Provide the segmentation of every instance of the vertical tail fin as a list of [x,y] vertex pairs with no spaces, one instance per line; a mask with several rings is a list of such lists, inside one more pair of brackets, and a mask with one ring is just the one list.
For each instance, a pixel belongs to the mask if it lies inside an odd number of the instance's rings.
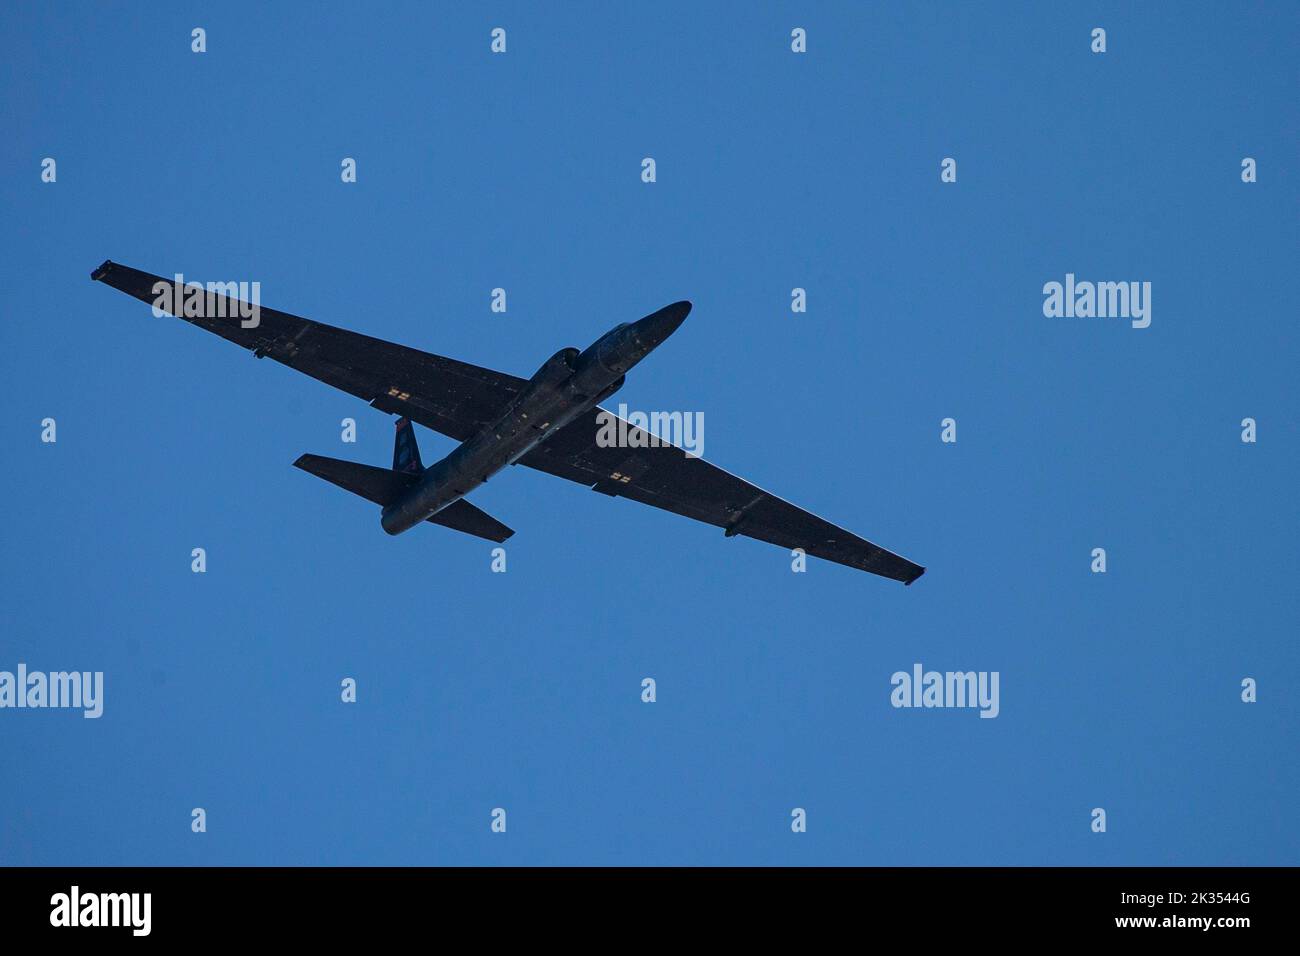
[[393,470],[399,472],[419,474],[423,471],[423,467],[414,431],[413,425],[409,419],[403,416],[395,424],[396,431],[394,451]]

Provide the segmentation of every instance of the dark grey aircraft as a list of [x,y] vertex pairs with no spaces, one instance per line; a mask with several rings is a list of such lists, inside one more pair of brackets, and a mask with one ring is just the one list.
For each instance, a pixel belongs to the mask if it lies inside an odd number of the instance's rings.
[[[257,358],[268,357],[368,401],[374,408],[399,415],[392,470],[308,454],[293,464],[382,506],[382,529],[394,535],[427,521],[500,543],[514,532],[463,497],[508,465],[519,464],[581,483],[608,495],[628,498],[723,528],[726,536],[744,535],[910,584],[926,569],[801,509],[622,420],[597,405],[623,385],[625,374],[678,328],[692,307],[679,301],[637,321],[616,326],[583,352],[571,347],[558,351],[528,380],[258,306],[257,326],[245,328],[240,316],[250,314],[247,302],[215,294],[161,300],[160,293],[173,288],[173,280],[107,261],[90,276],[147,303],[169,302],[163,310],[252,351]],[[461,442],[447,457],[425,469],[420,461],[412,420]],[[602,423],[613,420],[627,447],[597,441]]]

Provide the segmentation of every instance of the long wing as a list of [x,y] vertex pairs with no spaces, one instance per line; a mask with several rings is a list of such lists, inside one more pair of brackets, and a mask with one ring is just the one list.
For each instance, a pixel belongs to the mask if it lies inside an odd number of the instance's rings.
[[[523,379],[260,306],[256,328],[242,327],[240,299],[219,295],[197,298],[194,309],[175,308],[181,318],[253,352],[258,358],[267,357],[365,400],[383,411],[407,415],[417,422],[460,441],[468,439],[496,416],[527,382]],[[151,305],[159,300],[154,284],[173,285],[173,280],[108,261],[93,272],[92,277]]]
[[728,537],[739,534],[792,549],[909,584],[924,573],[924,568],[798,507],[675,446],[661,442],[642,429],[626,423],[627,445],[641,447],[601,447],[597,440],[602,414],[618,421],[618,417],[599,407],[560,430],[519,461],[529,467],[590,486],[595,491],[631,499],[723,528]]

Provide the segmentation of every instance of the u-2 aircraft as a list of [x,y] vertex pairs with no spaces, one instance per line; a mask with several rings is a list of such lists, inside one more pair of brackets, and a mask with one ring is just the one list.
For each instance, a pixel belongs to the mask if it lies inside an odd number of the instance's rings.
[[[466,500],[466,495],[508,465],[519,464],[589,486],[593,491],[637,501],[722,528],[727,536],[743,535],[909,584],[922,575],[926,568],[859,537],[614,416],[598,405],[623,386],[626,373],[673,333],[692,309],[689,301],[673,303],[637,321],[616,326],[585,350],[569,347],[557,352],[528,380],[259,306],[256,327],[245,327],[248,302],[210,293],[162,310],[243,347],[359,397],[380,410],[398,416],[392,469],[304,453],[294,465],[381,506],[382,529],[395,535],[426,521],[496,542],[505,541],[514,531]],[[107,260],[90,277],[152,305],[174,281]],[[423,466],[411,422],[417,422],[462,443],[439,462]],[[597,440],[602,422],[617,421],[620,435],[637,435],[616,447]]]

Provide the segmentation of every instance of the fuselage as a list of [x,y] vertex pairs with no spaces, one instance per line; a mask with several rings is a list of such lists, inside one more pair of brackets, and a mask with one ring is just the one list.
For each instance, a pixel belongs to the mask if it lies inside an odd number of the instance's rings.
[[622,386],[626,372],[658,346],[682,323],[690,309],[690,304],[682,301],[635,322],[617,326],[584,351],[566,347],[550,358],[499,416],[441,460],[423,471],[418,482],[400,498],[382,511],[381,525],[390,534],[398,534],[421,523],[478,487],[498,472],[517,461],[558,430],[584,414]]

